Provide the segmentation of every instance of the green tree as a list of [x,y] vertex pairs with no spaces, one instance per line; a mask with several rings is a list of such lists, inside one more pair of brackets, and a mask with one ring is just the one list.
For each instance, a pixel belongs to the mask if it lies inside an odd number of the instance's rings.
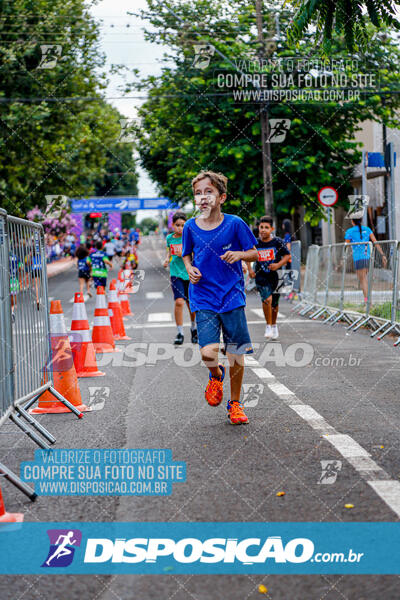
[[122,151],[115,147],[121,130],[120,123],[121,115],[101,97],[107,81],[102,71],[106,59],[98,49],[98,28],[84,0],[2,0],[0,4],[0,75],[1,79],[0,102],[0,191],[1,205],[11,213],[24,216],[29,209],[36,205],[45,207],[47,194],[60,194],[72,197],[94,193],[97,185],[107,185],[108,164],[113,161],[119,164],[118,171],[132,171],[132,158],[127,156],[127,163],[122,166],[127,148]]
[[129,195],[134,196],[138,194],[138,177],[135,168],[135,162],[132,151],[132,144],[120,143],[116,143],[107,153],[107,158],[105,168],[106,170],[103,181],[97,181],[95,187],[95,194],[98,196],[108,196]]
[[322,33],[326,48],[330,48],[333,33],[344,33],[348,49],[353,51],[357,45],[365,48],[370,38],[367,24],[369,20],[376,28],[380,29],[386,25],[392,28],[400,29],[400,24],[396,18],[396,7],[398,3],[387,0],[367,0],[363,2],[359,0],[294,0],[290,2],[297,10],[289,33],[297,40],[301,39],[311,23],[316,23],[317,31]]
[[147,234],[151,231],[155,231],[159,224],[156,220],[150,217],[146,217],[140,221],[139,226],[144,235],[149,235]]
[[[207,68],[199,69],[194,66],[194,46],[200,40],[212,44],[238,66],[244,69],[246,61],[255,61],[259,48],[255,32],[254,6],[252,2],[243,2],[233,8],[218,0],[207,2],[200,0],[185,4],[169,2],[176,15],[166,10],[160,12],[158,3],[148,0],[149,10],[142,14],[154,27],[148,34],[149,39],[169,46],[171,51],[167,57],[174,65],[166,64],[160,77],[148,77],[140,86],[148,91],[148,99],[141,108],[142,130],[140,149],[142,163],[163,193],[182,205],[193,196],[189,181],[201,168],[221,171],[229,177],[229,193],[226,208],[239,214],[247,220],[264,213],[260,123],[260,103],[253,100],[235,100],[230,89],[218,85],[218,74],[234,74],[238,71],[215,52]],[[315,224],[324,216],[316,197],[318,189],[324,185],[335,184],[343,203],[351,191],[349,183],[353,168],[361,159],[353,139],[361,121],[371,118],[389,123],[398,103],[397,94],[384,97],[368,89],[359,102],[276,102],[269,105],[269,117],[291,119],[291,129],[283,144],[271,144],[275,209],[282,216],[292,213],[296,206],[305,205],[307,219]],[[373,72],[379,76],[381,91],[389,92],[396,86],[399,75],[399,50],[390,36],[382,37],[375,33],[367,53],[358,56],[358,68],[365,73]],[[271,87],[274,65],[284,57],[310,58],[313,46],[313,34],[305,34],[300,43],[294,46],[284,35],[279,42],[272,61],[265,64],[266,88]],[[332,55],[336,59],[348,59],[343,38],[335,36]],[[292,17],[287,11],[281,18],[281,30],[285,31]],[[275,26],[271,15],[265,14],[265,34]],[[355,74],[355,66],[346,64],[344,68],[348,78]],[[184,24],[175,18],[177,13],[182,17]],[[320,59],[321,55],[313,53],[313,59]]]

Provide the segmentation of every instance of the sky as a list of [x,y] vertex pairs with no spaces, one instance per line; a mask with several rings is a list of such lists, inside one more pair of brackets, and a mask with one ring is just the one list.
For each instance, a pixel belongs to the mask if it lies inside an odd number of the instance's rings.
[[[111,64],[122,64],[131,69],[138,68],[142,77],[151,74],[156,75],[161,72],[159,60],[163,54],[163,48],[159,45],[150,43],[144,39],[143,28],[148,26],[147,22],[126,13],[148,8],[146,0],[102,0],[96,5],[92,6],[91,11],[96,20],[101,22],[100,48],[107,56],[107,74],[110,81],[107,91],[107,98],[126,118],[135,118],[137,114],[137,109],[143,101],[131,97],[141,95],[134,91],[127,94],[128,98],[118,98],[124,94],[117,88],[123,81],[120,76],[112,75],[109,71]],[[138,165],[137,169],[139,174],[139,197],[158,197],[159,193],[155,185],[149,178],[146,172]],[[157,211],[138,211],[137,217],[139,222],[144,217],[157,216]],[[136,80],[133,75],[126,78],[130,81]]]

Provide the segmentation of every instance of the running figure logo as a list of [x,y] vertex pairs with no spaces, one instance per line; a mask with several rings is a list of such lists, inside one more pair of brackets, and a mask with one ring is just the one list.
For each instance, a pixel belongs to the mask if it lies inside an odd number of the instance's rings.
[[51,45],[40,45],[41,53],[42,51],[42,56],[39,64],[37,68],[40,69],[51,69],[55,67],[62,53],[62,45],[55,45],[49,44]]
[[264,389],[264,384],[243,384],[243,403],[246,408],[258,406],[258,402],[262,394]]
[[342,462],[337,460],[324,460],[319,462],[321,462],[321,466],[322,472],[318,484],[333,484],[336,480],[339,473],[342,467]]
[[280,119],[272,118],[269,120],[270,130],[270,134],[268,140],[271,143],[279,143],[285,141],[286,135],[289,131],[291,123],[291,119]]
[[347,219],[359,219],[363,218],[365,211],[369,204],[369,195],[350,195],[348,196],[350,208],[346,216]]
[[47,531],[50,541],[50,546],[47,558],[41,566],[44,567],[67,567],[72,563],[74,556],[75,548],[80,546],[82,538],[82,533],[80,530],[70,529],[53,529]]
[[192,66],[192,67],[197,68],[202,70],[208,67],[210,63],[211,59],[215,52],[215,48],[210,44],[194,44],[195,57]]

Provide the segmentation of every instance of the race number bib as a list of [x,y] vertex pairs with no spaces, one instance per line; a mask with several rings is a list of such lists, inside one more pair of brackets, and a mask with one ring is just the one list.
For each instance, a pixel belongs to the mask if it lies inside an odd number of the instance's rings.
[[182,244],[171,244],[170,249],[171,247],[171,255],[182,257]]
[[273,248],[269,248],[267,249],[262,249],[258,250],[258,261],[261,262],[273,261],[275,258],[275,249]]

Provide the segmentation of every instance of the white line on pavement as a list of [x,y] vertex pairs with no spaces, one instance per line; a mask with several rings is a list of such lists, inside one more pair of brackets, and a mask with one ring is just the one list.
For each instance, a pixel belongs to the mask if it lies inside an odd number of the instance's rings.
[[164,312],[162,313],[149,313],[148,316],[148,322],[168,322],[172,321],[172,317],[171,313],[168,313]]
[[157,292],[146,292],[146,299],[160,299],[164,298],[164,296],[163,292],[159,291],[155,291]]
[[[283,400],[292,402],[287,405],[310,426],[319,432],[321,436],[333,446],[352,466],[375,492],[391,509],[400,518],[400,482],[392,479],[370,456],[368,452],[350,436],[336,431],[315,409],[299,400],[294,393],[281,383],[266,369],[252,367],[252,371],[262,379],[267,379],[267,384],[270,390]],[[271,377],[272,381],[268,382]]]
[[260,379],[264,379],[275,380],[275,378],[267,369],[260,367],[256,367],[258,368],[252,368],[252,370]]
[[[175,323],[170,323],[154,322],[142,324],[131,324],[124,327],[140,329],[144,328],[171,327],[175,327]],[[320,323],[320,321],[310,321],[302,319],[297,319],[289,320],[289,319],[284,321],[284,323]],[[255,321],[247,321],[248,325],[265,325],[265,321],[253,320]],[[186,327],[190,327],[190,323],[184,323],[183,326]],[[153,314],[159,314],[158,312]]]
[[[257,316],[261,318],[264,318],[264,313],[262,308],[255,308],[257,309],[252,308],[251,311]],[[278,318],[284,319],[285,317],[285,315],[279,312],[278,313]]]

